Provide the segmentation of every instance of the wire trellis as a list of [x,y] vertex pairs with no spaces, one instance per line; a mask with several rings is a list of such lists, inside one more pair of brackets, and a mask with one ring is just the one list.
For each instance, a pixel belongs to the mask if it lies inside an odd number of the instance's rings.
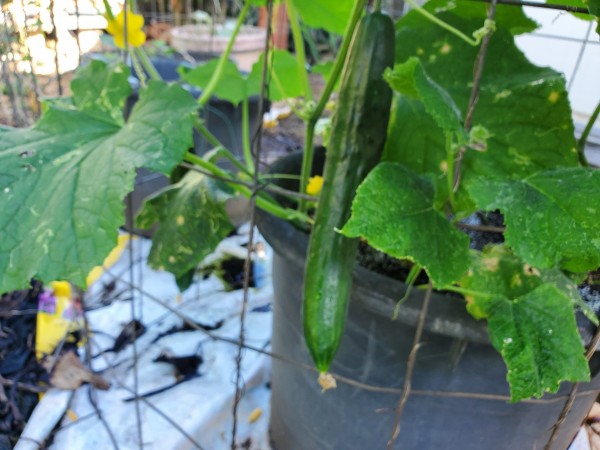
[[[155,302],[181,319],[191,328],[204,333],[209,339],[224,342],[237,347],[235,382],[235,393],[231,415],[233,422],[230,443],[231,450],[238,448],[237,435],[238,406],[243,395],[242,358],[244,350],[256,352],[294,366],[299,370],[317,372],[313,366],[306,364],[249,344],[245,338],[245,323],[250,285],[250,270],[253,258],[255,213],[254,196],[266,187],[255,177],[248,185],[254,191],[250,203],[250,234],[248,240],[248,251],[244,266],[244,296],[239,317],[239,335],[237,340],[222,337],[199,326],[193,319],[144,289],[144,280],[141,272],[136,279],[133,267],[136,260],[141,260],[133,252],[133,247],[129,245],[129,256],[130,264],[128,273],[108,273],[128,287],[131,300],[131,320],[144,320],[133,299],[136,294],[145,301]],[[29,68],[24,72],[17,67],[19,62],[15,56],[23,47],[21,35],[16,39],[15,25],[10,12],[4,9],[0,44],[3,48],[1,62],[2,80],[7,94],[2,101],[4,112],[4,121],[13,126],[29,126],[39,113],[39,89],[38,80],[30,58]],[[414,390],[410,387],[412,370],[421,341],[424,321],[427,314],[429,294],[425,296],[421,317],[418,322],[402,388],[369,385],[337,374],[331,374],[339,382],[372,392],[388,394],[400,398],[395,411],[396,417],[388,446],[392,449],[401,432],[401,421],[404,406],[409,396],[454,397],[496,402],[508,402],[510,397],[472,392]],[[139,356],[136,346],[135,330],[133,340],[133,389],[118,381],[119,386],[130,391],[136,404],[136,421],[138,448],[144,448],[144,438],[140,405],[144,404],[159,414],[185,437],[193,447],[203,450],[201,444],[182,427],[169,417],[169,413],[159,408],[139,394],[137,365]],[[152,0],[139,2],[149,23],[164,22],[183,23],[193,15],[193,3],[187,0],[180,9],[171,10],[162,0]],[[564,406],[545,448],[549,450],[576,397],[591,393],[574,384],[569,394],[546,399],[524,400],[528,403],[545,404],[563,402]],[[89,387],[90,403],[95,406],[95,411],[63,426],[65,428],[93,417],[98,417],[102,422],[114,449],[118,449],[119,445],[109,426],[103,418],[102,412],[96,405],[94,387]],[[477,61],[468,117],[476,107],[478,83],[482,73],[489,35],[484,40]],[[261,152],[261,127],[252,139],[254,167],[262,167]],[[63,95],[63,81],[58,54],[57,36],[55,36],[55,78],[58,95]],[[580,40],[581,49],[569,83],[569,90],[574,83],[579,70],[582,56],[588,44],[591,24],[584,40]],[[267,0],[267,26],[266,49],[272,49],[272,28],[273,0]],[[33,392],[43,392],[42,388],[0,378],[0,384]],[[263,71],[263,84],[259,109],[261,118],[264,108],[263,99],[268,97],[268,81],[269,75],[266,62]],[[404,12],[404,1],[389,1],[388,8],[396,17]],[[525,5],[525,2],[508,0],[490,0],[490,16],[493,20],[496,3]],[[600,338],[599,332],[594,337],[587,355],[589,360]],[[30,97],[26,92],[26,83],[30,83],[34,106],[25,103]],[[50,13],[52,25],[55,30],[54,1],[50,1]],[[77,28],[80,24],[79,1],[75,0]],[[562,5],[547,5],[528,2],[533,6],[557,8]],[[92,355],[91,339],[89,335],[85,341],[89,343],[86,354]],[[216,12],[222,11],[222,4],[215,1],[214,8]],[[129,220],[133,223],[133,208],[130,203]],[[81,56],[81,45],[77,31],[77,46]],[[125,9],[125,24],[127,24],[127,9]],[[562,10],[572,10],[563,5]],[[27,26],[22,32],[27,33]]]

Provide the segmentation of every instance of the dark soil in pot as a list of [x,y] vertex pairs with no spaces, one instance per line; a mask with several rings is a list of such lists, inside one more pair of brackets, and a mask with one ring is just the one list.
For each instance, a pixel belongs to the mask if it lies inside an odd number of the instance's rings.
[[[354,276],[354,287],[349,309],[347,330],[331,369],[334,373],[367,385],[383,387],[385,389],[369,389],[340,382],[337,389],[322,394],[316,373],[277,359],[273,360],[272,386],[271,437],[276,450],[385,449],[389,438],[412,344],[423,292],[414,288],[402,307],[397,321],[391,320],[396,301],[403,297],[407,287],[402,283],[356,265]],[[445,449],[450,450],[473,450],[544,449],[571,387],[566,383],[556,395],[549,395],[540,400],[509,404],[505,364],[489,343],[485,323],[476,321],[466,313],[462,299],[434,293],[412,380],[412,392],[403,415],[400,433],[394,448],[409,450]],[[260,212],[259,229],[274,249],[273,272],[274,295],[272,348],[274,353],[305,364],[313,365],[304,344],[301,311],[304,259],[309,236],[288,223]],[[600,381],[596,375],[590,385],[583,385],[552,449],[565,450],[597,397]],[[278,162],[271,170],[278,173],[298,173],[301,155]],[[598,361],[593,359],[593,374],[598,372]],[[322,163],[323,155],[317,154],[317,164]]]

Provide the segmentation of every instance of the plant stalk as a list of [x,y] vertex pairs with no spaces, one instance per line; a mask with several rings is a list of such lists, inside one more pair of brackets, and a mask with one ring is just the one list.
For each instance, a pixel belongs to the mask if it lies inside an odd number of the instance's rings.
[[585,156],[585,146],[592,129],[600,114],[600,101],[596,107],[589,119],[583,132],[578,142],[578,150],[579,160],[582,165],[588,166],[589,164]]
[[252,155],[251,148],[249,133],[249,102],[247,94],[243,99],[242,106],[242,142],[244,158],[246,162],[246,166],[247,170],[250,174],[254,174],[255,169]]
[[289,22],[293,40],[297,64],[297,70],[301,80],[304,85],[304,91],[305,100],[310,101],[313,99],[312,91],[306,67],[306,57],[304,47],[304,41],[301,30],[300,23],[295,7],[290,0],[286,0]]
[[196,119],[194,126],[199,132],[214,148],[219,156],[222,156],[229,160],[239,171],[248,175],[252,175],[252,172],[249,172],[247,168],[231,153],[231,151],[224,147],[222,143],[207,129],[200,119]]
[[452,133],[448,132],[446,134],[446,154],[447,168],[446,175],[448,190],[450,205],[454,211],[455,201],[454,189],[455,179],[455,156],[452,150]]
[[[356,26],[362,16],[367,0],[356,0],[354,4],[350,19],[346,28],[343,40],[341,45],[333,68],[329,79],[325,86],[318,103],[307,120],[306,127],[300,185],[300,192],[305,193],[312,167],[314,152],[313,145],[314,141],[315,127],[317,122],[325,108],[346,61],[347,54],[350,47]],[[300,201],[298,208],[300,212],[305,213],[307,209],[307,201]]]
[[247,0],[241,10],[227,46],[220,58],[211,78],[202,93],[202,94],[198,100],[199,104],[203,106],[209,101],[219,82],[224,72],[225,66],[231,53],[234,43],[239,32],[251,7],[251,2]]
[[[312,219],[305,214],[298,211],[280,206],[272,200],[261,196],[254,196],[257,206],[269,213],[279,218],[286,220],[299,220],[308,223],[312,223]],[[228,172],[212,163],[204,160],[195,154],[189,152],[184,156],[186,161],[203,169],[220,178],[232,178]],[[246,186],[235,183],[228,183],[228,185],[248,199],[253,197],[253,190]]]
[[[162,78],[148,57],[146,53],[142,47],[134,48],[134,52],[138,57],[141,64],[145,70],[148,74],[151,80],[156,80],[160,81]],[[133,54],[132,57],[133,59]]]
[[134,48],[134,51],[131,51],[129,56],[130,56],[131,61],[134,71],[137,73],[141,88],[145,88],[147,84],[147,80],[146,75]]
[[480,43],[478,41],[468,36],[459,30],[455,28],[447,23],[443,21],[419,5],[413,0],[406,0],[409,5],[418,12],[434,23],[448,31],[461,39],[467,43],[472,46],[476,46]]

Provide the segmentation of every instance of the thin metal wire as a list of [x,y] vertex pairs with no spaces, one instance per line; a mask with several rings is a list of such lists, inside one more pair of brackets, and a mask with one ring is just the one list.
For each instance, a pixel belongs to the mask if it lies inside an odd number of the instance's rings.
[[587,30],[585,40],[581,41],[581,45],[580,49],[574,68],[567,86],[567,91],[570,93],[572,87],[577,74],[579,71],[585,50],[587,46],[592,29],[592,28],[595,23],[596,22],[590,21],[589,25]]
[[[146,291],[145,296],[150,300],[157,303],[177,316],[191,328],[201,332],[214,341],[222,342],[237,346],[243,345],[237,339],[233,339],[220,336],[204,329],[196,323],[188,316],[161,299]],[[486,394],[482,393],[458,391],[412,390],[412,395],[439,397],[445,397],[466,398],[487,401],[494,401],[509,402],[511,399],[509,395]],[[368,384],[334,373],[331,375],[339,382],[345,384],[371,392],[394,395],[396,396],[402,394],[402,390],[398,388],[372,385]],[[318,371],[313,365],[294,360],[282,355],[271,352],[261,348],[244,343],[243,348],[265,355],[269,357],[308,371],[318,373]],[[522,403],[535,404],[551,404],[565,400],[569,397],[566,395],[560,395],[552,398],[538,399],[526,399],[521,401]],[[583,396],[597,393],[597,389],[588,389],[590,390],[579,391],[577,396]],[[126,280],[122,280],[123,283],[130,284]],[[137,290],[136,286],[132,287]],[[109,268],[106,272],[110,272]]]
[[59,96],[63,96],[62,77],[60,71],[58,49],[59,44],[58,31],[56,26],[54,10],[55,2],[54,0],[50,0],[49,8],[50,18],[52,28],[54,35],[54,45],[55,65],[55,69],[57,82],[58,94]]
[[[253,191],[250,200],[250,226],[247,250],[247,256],[244,265],[243,301],[240,316],[240,321],[239,344],[236,359],[236,374],[235,385],[236,389],[232,411],[232,419],[233,423],[231,437],[231,450],[236,450],[237,416],[238,407],[242,397],[242,390],[240,383],[242,378],[241,374],[242,368],[242,354],[245,342],[245,334],[244,330],[249,296],[250,278],[253,261],[253,255],[254,239],[256,219],[256,196],[261,189],[261,185],[259,177],[258,169],[255,169],[253,176]],[[268,93],[268,64],[269,58],[265,57],[263,62],[261,91],[259,99],[259,126],[254,143],[253,159],[254,167],[258,168],[260,164],[262,124],[262,119],[264,112],[264,99]],[[271,47],[273,4],[273,0],[267,0],[267,29],[265,47],[265,54],[269,56],[269,51]]]
[[[488,32],[483,39],[478,53],[475,62],[474,68],[473,83],[464,123],[464,127],[468,132],[471,128],[473,115],[479,99],[481,80],[492,34],[492,32]],[[459,151],[456,158],[453,184],[455,192],[457,190],[461,180],[461,174],[462,164],[466,147],[463,146]],[[497,0],[492,0],[488,15],[488,20],[494,20],[496,11]]]
[[[143,435],[141,415],[141,406],[138,400],[139,396],[138,358],[137,339],[137,334],[136,327],[131,327],[132,332],[133,372],[133,390],[135,399],[136,426],[139,449],[143,449]],[[132,231],[129,231],[128,254],[129,252],[129,276],[132,287],[135,283],[133,241],[134,237]],[[136,296],[132,288],[131,294],[130,307],[131,321],[138,320],[136,304]],[[133,223],[133,202],[131,194],[127,199],[128,207],[128,216],[129,223]],[[125,18],[125,23],[128,21]]]
[[[133,390],[117,379],[114,379],[115,383],[121,388],[133,394],[137,400],[141,401],[148,407],[155,412],[171,425],[195,447],[199,450],[204,450],[206,449],[202,446],[187,432],[174,420],[169,417],[168,414],[163,411],[152,403],[147,399],[139,395]],[[106,354],[103,354],[102,357],[109,368],[110,367],[116,367],[108,359]]]

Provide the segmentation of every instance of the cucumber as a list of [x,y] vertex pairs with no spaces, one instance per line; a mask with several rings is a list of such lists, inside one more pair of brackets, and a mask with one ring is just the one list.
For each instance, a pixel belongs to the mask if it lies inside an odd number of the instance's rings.
[[362,17],[356,30],[343,71],[337,110],[334,115],[324,171],[324,179],[309,244],[305,273],[303,313],[305,340],[315,364],[321,373],[327,372],[340,343],[346,321],[348,300],[351,287],[352,270],[359,240],[346,238],[338,232],[349,218],[351,205],[356,189],[372,168],[379,162],[385,141],[392,97],[392,91],[383,79],[385,69],[392,66],[394,61],[394,26],[389,16],[375,12]]

